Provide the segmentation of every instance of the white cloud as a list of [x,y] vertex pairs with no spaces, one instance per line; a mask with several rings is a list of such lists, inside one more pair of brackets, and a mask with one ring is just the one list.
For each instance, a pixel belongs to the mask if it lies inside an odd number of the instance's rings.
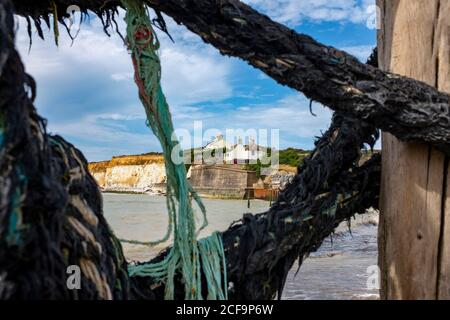
[[[60,48],[55,48],[52,32],[46,32],[46,42],[42,41],[35,35],[31,53],[28,55],[28,39],[24,22],[22,18],[18,35],[18,45],[28,72],[36,78],[38,86],[37,108],[42,115],[49,118],[49,131],[64,135],[70,142],[72,138],[90,160],[101,160],[116,154],[139,153],[159,149],[159,144],[145,125],[145,114],[137,95],[130,58],[119,36],[113,34],[111,38],[106,36],[97,18],[92,17],[89,24],[84,24],[73,46],[65,33],[61,31]],[[308,147],[312,147],[312,138],[328,128],[332,112],[318,104],[314,104],[315,117],[309,113],[309,102],[302,95],[295,93],[287,95],[282,91],[260,89],[253,83],[251,88],[240,83],[245,72],[236,69],[236,60],[221,56],[217,50],[202,43],[198,36],[177,25],[172,19],[166,18],[169,30],[176,43],[172,43],[166,35],[159,33],[161,44],[160,54],[162,62],[162,84],[170,105],[176,128],[192,128],[194,120],[202,120],[210,128],[247,128],[280,129],[281,139],[285,145],[298,145],[299,138],[308,141]],[[334,1],[316,0],[244,0],[278,21],[292,25],[307,19],[315,21],[363,22],[366,18],[365,8],[375,0],[338,0]],[[342,48],[364,61],[371,52],[371,46],[354,46]],[[255,77],[244,81],[264,81],[269,78],[263,73],[255,73]],[[263,102],[281,95],[286,95],[273,103]],[[119,17],[120,30],[125,30],[124,24]],[[238,99],[230,102],[230,98]]]
[[113,73],[111,76],[112,79],[116,81],[132,81],[133,79],[133,73],[131,72],[120,72],[118,73]]
[[316,103],[313,104],[313,112],[316,116],[311,115],[309,108],[309,101],[303,96],[297,93],[293,93],[272,104],[246,106],[244,110],[242,107],[238,114],[232,112],[225,120],[228,126],[233,127],[245,128],[253,125],[257,128],[272,129],[280,129],[280,135],[284,134],[300,138],[310,138],[320,134],[320,130],[328,129],[330,122],[332,112],[328,109]]
[[[279,129],[281,144],[285,146],[298,146],[301,141],[304,148],[311,148],[313,144],[313,137],[321,135],[321,131],[325,131],[329,127],[332,113],[330,110],[317,103],[313,103],[313,112],[316,116],[311,115],[309,108],[309,101],[302,95],[298,93],[292,93],[278,100],[273,103],[245,105],[236,109],[230,107],[224,106],[219,114],[210,111],[206,117],[203,108],[190,112],[189,118],[179,120],[177,123],[177,129],[186,129],[192,133],[192,129],[195,121],[202,121],[203,132],[209,129],[215,129],[223,133],[225,136],[227,129],[239,130],[240,129],[244,130],[252,129],[256,130],[263,129],[268,130],[275,129]],[[183,145],[183,148],[198,147],[199,145]],[[203,140],[203,145],[207,142]]]
[[227,59],[222,59],[214,53],[207,49],[199,50],[194,50],[190,47],[177,47],[173,46],[166,46],[161,51],[161,58],[163,66],[162,79],[163,87],[170,103],[175,104],[190,104],[205,101],[219,101],[232,96],[232,87],[227,81],[231,67]]
[[357,46],[352,46],[339,48],[342,50],[354,56],[360,60],[361,62],[365,63],[369,57],[372,53],[376,45],[361,45]]
[[[98,18],[92,16],[89,23],[82,25],[81,31],[73,43],[62,29],[59,48],[55,46],[52,31],[44,31],[46,41],[41,41],[33,31],[33,44],[29,54],[28,49],[29,40],[26,31],[26,21],[19,17],[19,30],[17,36],[17,44],[27,71],[37,80],[38,98],[36,105],[39,113],[49,119],[49,131],[66,137],[73,140],[88,140],[93,143],[80,144],[80,148],[86,153],[88,159],[98,160],[99,152],[92,153],[92,144],[103,145],[116,143],[117,149],[123,150],[126,146],[135,145],[135,152],[142,152],[159,149],[156,144],[151,145],[147,142],[152,139],[152,135],[145,125],[145,113],[139,100],[134,82],[131,59],[120,37],[114,34],[110,38],[104,33]],[[160,34],[162,44],[160,53],[162,65],[162,86],[171,105],[174,118],[185,118],[190,104],[208,101],[219,101],[230,97],[233,93],[229,78],[232,65],[230,59],[222,57],[217,51],[203,44],[197,36],[192,37],[185,28],[177,25],[168,17],[169,28],[176,41],[172,43],[166,35]],[[146,135],[133,133],[137,128],[131,128],[126,125],[111,127],[112,122],[118,123],[128,120],[140,120],[140,131],[149,131]],[[125,31],[125,26],[120,17],[118,20],[121,30]],[[102,150],[108,150],[113,154],[118,153],[107,148],[103,146]]]
[[291,25],[298,25],[302,20],[307,19],[315,21],[346,21],[356,23],[360,23],[364,22],[369,18],[370,14],[367,10],[368,7],[375,4],[375,0],[336,0],[332,1],[328,0],[280,0],[276,1],[270,0],[242,0],[246,3],[262,11],[278,22],[285,23]]

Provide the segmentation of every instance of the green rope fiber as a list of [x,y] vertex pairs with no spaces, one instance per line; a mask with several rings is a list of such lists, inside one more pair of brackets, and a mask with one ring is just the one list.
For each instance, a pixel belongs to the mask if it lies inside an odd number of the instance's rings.
[[[207,225],[206,210],[201,200],[189,184],[186,177],[186,169],[184,163],[175,164],[171,158],[173,152],[181,151],[179,143],[175,138],[171,115],[160,84],[161,72],[160,60],[157,53],[159,43],[142,0],[121,0],[126,10],[125,21],[127,25],[127,42],[132,58],[135,71],[135,80],[139,90],[139,95],[145,109],[147,117],[147,123],[159,140],[163,150],[167,179],[166,194],[169,224],[166,234],[161,240],[153,242],[143,242],[126,240],[126,242],[151,246],[168,240],[173,235],[173,246],[163,261],[157,263],[136,265],[130,265],[129,270],[130,276],[151,276],[165,283],[165,299],[174,299],[174,275],[181,275],[184,285],[185,299],[203,299],[201,287],[202,271],[206,281],[208,291],[206,299],[227,299],[226,266],[221,236],[218,232],[205,239],[197,241],[197,234]],[[202,212],[203,218],[203,225],[196,231],[195,218],[190,196],[192,197]]]

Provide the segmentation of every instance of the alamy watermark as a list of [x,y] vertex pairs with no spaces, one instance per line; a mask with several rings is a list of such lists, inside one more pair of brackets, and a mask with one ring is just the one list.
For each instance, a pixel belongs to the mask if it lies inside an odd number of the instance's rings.
[[371,5],[366,8],[366,13],[368,16],[366,23],[367,28],[371,29],[371,30],[375,29],[380,30],[382,26],[381,15],[381,10],[379,6],[375,5]]
[[378,265],[372,265],[367,267],[366,272],[366,273],[368,277],[366,283],[367,290],[380,290],[380,269]]
[[[70,33],[74,32],[75,30],[75,35],[76,33],[77,35],[80,30],[82,18],[82,13],[81,8],[77,5],[71,5],[67,7],[66,12],[67,13],[69,22],[67,26]],[[77,16],[79,17],[78,21],[79,21],[77,24]]]
[[66,285],[69,290],[80,290],[81,288],[81,271],[79,266],[77,265],[71,265],[67,267],[66,272],[68,276],[66,281]]

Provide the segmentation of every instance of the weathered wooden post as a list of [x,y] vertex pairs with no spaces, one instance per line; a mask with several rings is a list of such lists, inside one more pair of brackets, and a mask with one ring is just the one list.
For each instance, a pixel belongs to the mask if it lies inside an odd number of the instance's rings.
[[[448,157],[427,145],[412,143],[402,143],[390,134],[383,133],[382,175],[380,209],[382,213],[379,229],[379,262],[381,269],[381,297],[385,299],[450,299],[450,189],[450,175],[448,169]],[[450,31],[450,0],[377,0],[381,15],[381,29],[378,34],[379,60],[382,69],[421,80],[443,91],[450,92],[450,49],[449,45]],[[450,112],[448,108],[444,112]]]

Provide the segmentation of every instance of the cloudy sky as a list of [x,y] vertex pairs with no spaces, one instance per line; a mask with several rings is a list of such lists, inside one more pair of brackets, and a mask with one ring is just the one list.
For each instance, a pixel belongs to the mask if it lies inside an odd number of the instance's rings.
[[[92,14],[90,20],[83,25],[74,43],[62,31],[59,48],[54,44],[52,31],[45,31],[46,41],[40,40],[34,32],[32,49],[28,52],[28,38],[24,21],[18,18],[19,28],[17,36],[18,46],[27,70],[37,81],[38,96],[36,106],[40,114],[48,119],[48,131],[61,135],[82,150],[90,162],[107,159],[115,155],[144,153],[151,151],[160,151],[159,143],[145,124],[145,114],[137,95],[137,90],[132,78],[132,66],[130,57],[119,36],[113,33],[110,39],[103,31],[98,19]],[[194,121],[202,121],[204,131],[214,128],[223,132],[227,129],[279,129],[280,147],[312,148],[315,136],[326,130],[330,122],[331,111],[315,103],[313,108],[316,118],[309,113],[309,102],[300,93],[277,84],[267,76],[238,59],[221,56],[214,48],[206,45],[196,36],[166,17],[169,30],[175,41],[171,42],[166,35],[160,33],[162,69],[162,84],[170,106],[176,128],[193,131]],[[373,23],[373,0],[244,0],[249,4],[277,21],[285,24],[299,32],[309,34],[321,42],[347,51],[363,61],[368,57],[376,43],[376,30],[370,27]],[[120,28],[125,34],[125,26],[120,20]],[[184,148],[194,146],[185,140]]]

